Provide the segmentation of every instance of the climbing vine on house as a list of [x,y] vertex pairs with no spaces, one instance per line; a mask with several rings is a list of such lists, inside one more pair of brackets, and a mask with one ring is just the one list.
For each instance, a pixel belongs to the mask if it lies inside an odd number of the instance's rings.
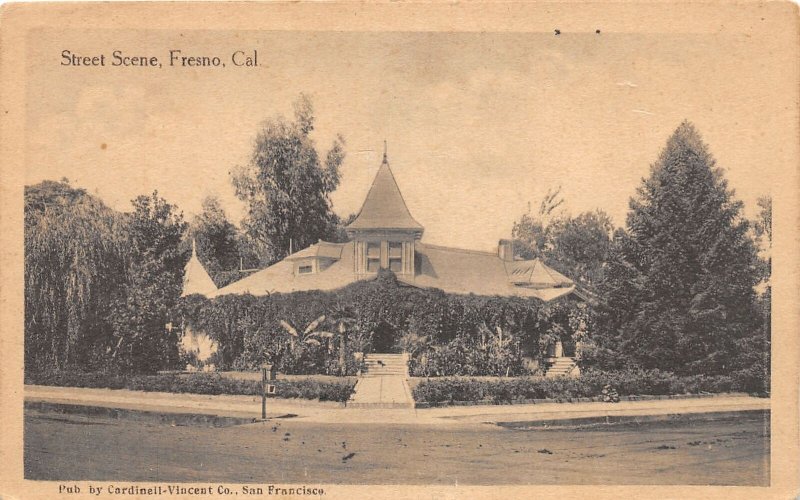
[[[386,271],[375,280],[358,282],[336,291],[313,291],[255,297],[251,295],[231,295],[210,299],[195,295],[183,299],[178,310],[188,328],[208,334],[218,343],[220,369],[254,370],[266,361],[273,362],[279,371],[289,374],[355,374],[359,367],[354,353],[371,351],[375,332],[380,328],[390,328],[396,347],[410,353],[410,373],[417,376],[462,375],[517,375],[530,373],[532,367],[546,355],[548,343],[560,337],[566,339],[581,326],[574,318],[587,316],[584,305],[567,298],[545,304],[536,299],[446,294],[439,290],[414,288],[398,282],[392,273]],[[298,342],[285,325],[295,325],[295,330],[315,322],[324,315],[324,319],[314,327],[334,334],[315,337],[315,342]],[[346,322],[346,334],[339,333]]]

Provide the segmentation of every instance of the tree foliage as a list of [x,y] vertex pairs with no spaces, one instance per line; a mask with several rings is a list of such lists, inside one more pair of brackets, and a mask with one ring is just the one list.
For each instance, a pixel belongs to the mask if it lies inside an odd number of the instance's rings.
[[110,310],[110,297],[117,292],[125,264],[125,244],[115,214],[98,199],[64,182],[45,181],[25,188],[25,371],[61,370],[78,365],[91,369],[99,368],[111,346],[107,316]]
[[176,365],[177,359],[177,329],[169,329],[170,313],[181,293],[186,254],[178,249],[187,225],[175,208],[155,192],[150,196],[140,196],[133,200],[133,212],[125,216],[125,229],[128,235],[128,264],[123,287],[115,299],[114,308],[111,320],[115,342],[112,357],[115,367],[127,371],[150,372]]
[[749,223],[740,215],[742,204],[735,200],[720,169],[692,125],[685,121],[675,131],[631,202],[626,231],[618,231],[601,287],[600,330],[595,336],[597,363],[607,368],[628,365],[645,368],[657,368],[683,373],[718,374],[752,366],[753,358],[764,352],[763,343],[752,338],[759,327],[759,314],[755,308],[754,286],[758,281],[755,246],[748,234]]
[[193,240],[196,244],[198,258],[217,286],[223,286],[229,282],[228,275],[238,270],[240,262],[240,243],[242,238],[237,229],[228,219],[217,198],[213,197],[206,197],[202,203],[202,211],[200,215],[194,217],[188,225],[186,246]]
[[580,213],[577,217],[571,217],[563,211],[556,211],[564,202],[559,189],[548,191],[537,214],[525,213],[515,223],[512,231],[515,255],[525,259],[540,258],[548,265],[575,280],[585,287],[593,287],[600,278],[603,266],[607,260],[611,245],[611,235],[614,227],[609,216],[601,210]]
[[345,158],[344,139],[339,135],[321,159],[311,135],[314,127],[313,106],[308,98],[301,94],[295,105],[294,121],[278,117],[266,121],[257,135],[250,162],[233,173],[232,180],[237,196],[247,204],[248,211],[243,223],[243,228],[251,239],[257,244],[262,264],[270,264],[288,255],[291,248],[295,251],[334,235],[338,219],[332,211],[330,195],[339,186],[339,168]]

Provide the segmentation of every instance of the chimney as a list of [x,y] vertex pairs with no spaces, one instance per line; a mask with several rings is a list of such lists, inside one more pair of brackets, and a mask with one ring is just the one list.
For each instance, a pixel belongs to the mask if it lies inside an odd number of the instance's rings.
[[514,261],[513,240],[506,239],[500,239],[498,246],[498,256],[501,260],[506,261]]

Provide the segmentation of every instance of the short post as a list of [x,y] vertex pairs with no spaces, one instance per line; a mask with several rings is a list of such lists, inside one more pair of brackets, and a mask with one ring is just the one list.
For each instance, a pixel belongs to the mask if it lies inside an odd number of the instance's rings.
[[272,378],[272,365],[267,363],[262,365],[262,420],[266,420],[266,401],[268,390],[268,383]]

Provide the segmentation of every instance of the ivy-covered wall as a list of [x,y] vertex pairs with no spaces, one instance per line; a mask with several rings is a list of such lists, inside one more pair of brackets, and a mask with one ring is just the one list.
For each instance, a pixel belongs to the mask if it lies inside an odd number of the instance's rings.
[[[187,327],[207,333],[218,343],[217,367],[221,369],[253,370],[269,360],[280,372],[290,374],[353,374],[359,369],[353,353],[371,352],[377,340],[376,332],[389,332],[396,349],[411,353],[411,375],[422,376],[453,375],[516,375],[530,372],[530,360],[540,360],[545,355],[548,344],[560,336],[566,339],[575,332],[584,330],[588,320],[585,305],[570,299],[562,299],[546,304],[536,299],[446,294],[438,290],[414,288],[397,282],[393,274],[387,271],[374,280],[362,281],[332,292],[311,291],[255,297],[250,295],[232,295],[209,299],[196,295],[183,298],[179,310]],[[291,335],[282,321],[294,328],[298,336]],[[311,324],[324,315],[325,319],[317,324]],[[346,363],[345,371],[340,365],[343,358]],[[345,356],[340,355],[344,344]]]

